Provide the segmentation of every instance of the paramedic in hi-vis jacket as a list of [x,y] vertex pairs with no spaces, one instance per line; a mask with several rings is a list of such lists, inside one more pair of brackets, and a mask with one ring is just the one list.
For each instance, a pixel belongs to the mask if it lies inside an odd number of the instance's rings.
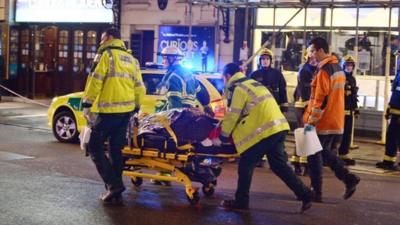
[[167,72],[160,83],[159,92],[161,94],[165,94],[167,98],[167,109],[180,108],[196,108],[196,99],[203,105],[204,112],[214,118],[214,113],[210,105],[210,97],[206,89],[200,85],[199,81],[194,77],[190,71],[181,65],[181,62],[184,56],[181,50],[175,46],[167,46],[159,54],[162,58],[163,65],[167,70]]
[[302,202],[302,211],[306,210],[310,208],[313,194],[294,173],[287,163],[288,162],[284,147],[285,138],[289,129],[288,123],[273,96],[264,85],[252,79],[248,78],[241,72],[238,64],[230,63],[224,67],[223,74],[226,81],[225,97],[227,98],[228,106],[228,110],[221,124],[221,134],[219,138],[213,139],[213,144],[219,146],[225,143],[229,143],[229,138],[232,134],[236,149],[240,156],[238,171],[239,177],[236,190],[235,199],[231,200],[225,200],[220,204],[227,209],[247,209],[249,204],[249,193],[253,172],[257,164],[266,153],[271,170],[295,193],[295,194]]
[[322,202],[322,179],[323,161],[333,170],[337,178],[345,184],[345,192],[342,198],[347,199],[351,197],[355,191],[360,178],[352,173],[344,166],[344,162],[337,156],[337,151],[341,142],[344,126],[344,88],[346,79],[345,75],[339,65],[336,57],[329,54],[329,46],[326,40],[318,36],[310,42],[310,52],[318,61],[317,73],[314,78],[311,84],[311,94],[308,106],[304,114],[304,131],[308,132],[315,129],[322,146],[323,150],[312,155],[308,156],[309,173],[311,180],[311,185],[315,193],[314,202]]
[[[102,34],[100,46],[95,57],[95,65],[91,73],[88,78],[83,96],[83,100],[82,104],[84,115],[93,125],[88,147],[89,154],[106,186],[107,191],[100,197],[104,204],[113,203],[120,203],[122,200],[122,193],[125,189],[122,178],[123,160],[121,151],[125,143],[127,127],[132,112],[139,109],[145,90],[142,80],[139,63],[127,50],[122,40],[120,40],[120,32],[114,28],[110,28]],[[95,105],[98,109],[98,115],[95,121],[90,121],[91,108]],[[109,157],[106,156],[104,150],[104,142],[109,139]]]

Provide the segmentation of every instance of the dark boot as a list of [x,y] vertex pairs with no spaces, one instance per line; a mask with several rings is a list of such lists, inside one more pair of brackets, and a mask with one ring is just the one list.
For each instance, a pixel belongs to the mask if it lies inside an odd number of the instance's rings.
[[356,164],[356,161],[353,159],[349,158],[345,158],[341,160],[346,164],[344,165],[351,166],[352,166]]
[[387,170],[396,171],[400,170],[399,169],[399,167],[393,162],[384,160],[381,162],[376,163],[376,167],[379,168]]
[[346,189],[344,194],[343,197],[344,199],[348,199],[353,195],[356,190],[356,186],[359,184],[360,180],[361,179],[357,176],[353,174],[348,174],[344,180],[345,186],[346,184]]
[[249,207],[248,203],[240,203],[233,199],[229,200],[223,200],[220,205],[225,209],[232,210],[247,210]]
[[111,197],[106,197],[107,193],[107,192],[105,193],[104,194],[100,196],[100,199],[104,205],[121,205],[123,202],[122,194],[118,194],[110,198]]
[[311,208],[313,199],[314,199],[314,195],[315,193],[311,190],[309,191],[304,195],[301,198],[302,203],[301,212],[303,212]]
[[125,187],[121,186],[123,187],[113,188],[108,188],[108,190],[100,196],[100,200],[104,203],[102,204],[122,203],[122,193],[125,189]]
[[322,178],[314,181],[313,180],[311,184],[313,192],[314,192],[313,199],[314,202],[321,203],[322,201]]

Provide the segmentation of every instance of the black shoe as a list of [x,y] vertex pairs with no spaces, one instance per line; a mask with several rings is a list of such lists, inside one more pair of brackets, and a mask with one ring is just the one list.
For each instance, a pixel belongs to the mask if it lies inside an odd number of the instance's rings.
[[343,196],[343,197],[345,200],[350,198],[354,193],[356,191],[356,187],[359,183],[361,178],[353,174],[348,174],[348,175],[345,180],[346,188],[345,192]]
[[301,212],[303,212],[311,208],[313,199],[314,199],[314,195],[315,195],[314,191],[311,190],[309,191],[301,198],[302,202]]
[[123,201],[122,194],[118,194],[111,198],[108,198],[104,200],[102,199],[104,195],[100,196],[101,202],[102,200],[103,205],[122,205],[123,203]]
[[238,203],[236,200],[232,199],[233,200],[223,200],[220,205],[222,207],[225,209],[232,210],[248,210],[249,208],[248,202],[247,204],[242,203]]
[[348,158],[343,159],[341,160],[346,164],[344,165],[351,166],[352,166],[356,164],[356,161],[354,159]]
[[100,200],[105,204],[108,204],[122,202],[122,193],[125,189],[125,187],[120,187],[122,188],[119,188],[111,190],[106,190],[108,191],[104,193],[100,196]]
[[393,162],[385,161],[384,159],[384,161],[376,163],[376,167],[379,168],[387,170],[395,171],[399,171],[399,167]]

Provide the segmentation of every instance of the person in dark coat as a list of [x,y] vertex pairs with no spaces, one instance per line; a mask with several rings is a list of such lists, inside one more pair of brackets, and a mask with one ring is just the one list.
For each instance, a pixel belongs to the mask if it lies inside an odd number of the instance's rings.
[[[308,102],[310,98],[311,88],[311,82],[315,74],[318,63],[315,58],[310,53],[308,48],[305,52],[304,57],[306,61],[304,65],[300,68],[297,79],[298,81],[294,94],[295,104],[295,111],[297,123],[297,127],[304,127],[303,118],[304,111],[307,106]],[[296,175],[307,175],[307,157],[301,157],[297,156],[295,152],[290,161],[293,165],[295,170]]]
[[343,69],[346,76],[345,91],[345,120],[344,131],[342,141],[340,146],[338,150],[339,156],[344,162],[347,165],[355,165],[355,160],[350,157],[349,154],[354,123],[353,124],[354,116],[359,116],[359,112],[357,102],[357,95],[358,89],[354,75],[353,77],[353,72],[355,65],[355,61],[353,57],[347,54],[343,59]]

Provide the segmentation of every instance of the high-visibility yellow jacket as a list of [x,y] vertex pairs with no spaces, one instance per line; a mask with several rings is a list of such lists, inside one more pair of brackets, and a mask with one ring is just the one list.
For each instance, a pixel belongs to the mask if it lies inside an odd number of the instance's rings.
[[273,96],[264,85],[252,79],[247,78],[243,73],[238,72],[231,78],[227,84],[225,95],[228,101],[228,110],[222,122],[221,129],[222,127],[221,135],[224,139],[232,135],[238,153],[242,153],[263,139],[282,131],[290,129],[287,121],[281,111]]
[[98,109],[99,113],[120,113],[133,111],[136,107],[140,107],[143,98],[145,94],[145,87],[143,83],[138,60],[128,53],[123,42],[118,39],[113,39],[106,42],[99,48],[98,53],[99,55],[94,59],[99,61],[98,62],[93,72],[89,75],[84,92],[83,103],[86,104],[96,104]]

